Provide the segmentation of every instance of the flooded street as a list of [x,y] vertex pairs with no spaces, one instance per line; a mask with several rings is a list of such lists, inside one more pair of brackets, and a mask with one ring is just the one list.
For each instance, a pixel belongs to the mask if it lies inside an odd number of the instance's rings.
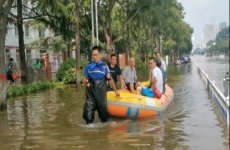
[[205,73],[207,73],[210,79],[215,82],[218,88],[223,92],[224,92],[223,81],[226,72],[229,72],[229,59],[228,57],[224,58],[218,58],[217,56],[209,57],[202,56],[196,55],[198,56],[192,56],[193,61],[194,61],[203,69]]
[[[67,150],[75,149],[90,150],[96,149],[105,150],[164,150],[212,150],[225,150],[229,149],[229,135],[226,124],[215,107],[213,102],[211,101],[203,83],[197,73],[196,66],[192,64],[169,66],[168,71],[168,84],[174,91],[174,101],[162,116],[146,118],[138,120],[129,120],[112,117],[109,123],[101,124],[96,114],[95,125],[86,128],[82,115],[82,111],[84,100],[84,87],[80,95],[75,93],[75,88],[60,89],[56,89],[24,97],[13,98],[8,100],[7,110],[0,112],[0,150],[25,150],[29,149],[36,150],[54,149]],[[211,60],[207,62],[196,55],[196,63],[202,62],[205,68],[211,67],[213,72],[208,73],[211,79],[220,82],[222,87],[222,81],[225,74],[224,66],[229,65],[227,61],[223,61],[216,60],[213,64],[222,64],[224,65],[208,66]],[[141,70],[138,74],[138,78],[143,81],[147,79],[148,70]],[[222,70],[223,74],[219,72]]]

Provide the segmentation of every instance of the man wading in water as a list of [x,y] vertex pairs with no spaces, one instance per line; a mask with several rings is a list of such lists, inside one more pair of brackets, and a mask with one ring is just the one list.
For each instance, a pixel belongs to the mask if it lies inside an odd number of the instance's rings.
[[107,109],[107,80],[113,89],[117,97],[118,95],[119,97],[119,93],[117,90],[113,80],[109,72],[110,72],[107,65],[102,61],[101,60],[101,50],[99,46],[93,46],[92,51],[93,61],[86,66],[84,73],[83,82],[85,86],[86,84],[86,98],[84,106],[83,115],[84,120],[85,118],[86,124],[88,124],[93,123],[94,119],[94,113],[96,109],[97,111],[101,122],[107,122],[109,118],[109,113]]

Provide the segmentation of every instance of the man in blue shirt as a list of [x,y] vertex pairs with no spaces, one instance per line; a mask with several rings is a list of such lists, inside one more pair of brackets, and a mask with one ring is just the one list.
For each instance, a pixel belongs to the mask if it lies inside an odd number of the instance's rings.
[[115,92],[116,96],[119,96],[119,92],[117,90],[113,80],[110,74],[110,72],[107,65],[102,61],[101,60],[101,48],[98,46],[94,46],[92,49],[92,53],[93,61],[87,65],[84,71],[83,83],[86,85],[86,100],[84,105],[83,116],[87,124],[93,123],[94,119],[94,113],[96,109],[97,111],[101,122],[107,122],[109,118],[109,113],[107,109],[107,80]]

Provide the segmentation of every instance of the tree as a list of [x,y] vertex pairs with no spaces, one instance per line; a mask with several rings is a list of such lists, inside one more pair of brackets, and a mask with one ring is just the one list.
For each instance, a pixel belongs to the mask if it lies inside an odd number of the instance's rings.
[[80,4],[79,0],[75,0],[75,29],[76,39],[75,37],[76,44],[75,48],[76,62],[76,83],[77,89],[79,92],[80,88],[80,79],[81,81],[80,76],[80,29],[79,31],[80,18],[79,16]]
[[221,53],[228,54],[229,52],[229,27],[225,28],[224,27],[221,31],[220,30],[216,36],[215,40],[211,40],[207,43],[207,47],[208,45],[209,47],[208,50],[207,48],[208,52],[213,53],[218,53],[216,54]]
[[[27,80],[27,69],[25,53],[24,38],[23,23],[22,10],[23,6],[22,4],[22,0],[17,0],[17,23],[18,31],[19,39],[18,37],[19,48],[20,62],[21,76],[22,82],[28,81]],[[28,7],[26,6],[25,6],[23,7]]]
[[66,44],[67,48],[67,55],[69,59],[71,56],[71,47],[72,39],[74,39],[74,14],[75,4],[73,0],[65,0],[67,1],[57,0],[53,1],[49,0],[34,0],[32,4],[31,13],[30,15],[33,16],[34,20],[31,23],[32,26],[38,26],[38,24],[44,28],[47,27],[53,31],[56,35],[62,35],[62,37]]
[[[0,80],[3,80],[3,77],[5,77],[5,37],[7,30],[7,26],[6,28],[7,22],[7,18],[13,3],[13,0],[1,0],[0,3],[0,36]],[[0,81],[0,106],[4,100],[5,101],[6,98],[7,86],[6,82]]]
[[[141,10],[142,6],[146,4],[147,6],[147,0],[142,1],[138,0],[134,2],[132,2],[129,0],[120,1],[118,0],[108,0],[101,2],[103,1],[99,0],[98,5],[98,15],[99,21],[102,27],[103,33],[102,31],[105,40],[106,46],[106,48],[108,56],[112,53],[114,45],[114,43],[115,43],[120,40],[121,37],[125,30],[126,28],[128,32],[129,30],[129,25],[130,23],[139,12]],[[113,21],[112,20],[115,14],[113,14],[113,9],[116,8],[126,13],[126,17],[123,17],[126,19],[121,21],[123,15],[120,15],[119,17],[120,22],[124,22],[122,23],[124,24],[120,25],[121,29],[120,32],[115,35],[114,33],[113,35],[113,30],[112,25]]]

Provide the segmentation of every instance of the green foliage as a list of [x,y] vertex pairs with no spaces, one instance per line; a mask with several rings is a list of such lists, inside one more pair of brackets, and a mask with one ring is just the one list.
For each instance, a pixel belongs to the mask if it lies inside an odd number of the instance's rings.
[[19,86],[12,86],[8,87],[7,91],[7,95],[8,99],[10,97],[14,97],[18,96],[27,95],[32,93],[36,93],[36,92],[44,90],[49,89],[56,87],[62,87],[63,85],[63,83],[59,82],[55,82],[47,81],[45,82],[38,81],[34,82],[30,84]]
[[63,41],[63,37],[59,35],[60,36],[52,37],[54,38],[47,37],[43,37],[36,40],[32,42],[27,44],[26,46],[29,47],[35,47],[39,49],[53,50],[55,52],[60,52],[65,51],[67,50],[67,46],[64,40]]
[[[107,49],[107,51],[115,47],[116,51],[120,53],[125,52],[129,53],[131,57],[135,57],[139,59],[142,57],[152,56],[154,52],[159,51],[160,40],[159,39],[162,35],[163,43],[163,54],[166,55],[172,52],[189,53],[192,49],[191,37],[193,30],[184,20],[184,13],[183,6],[176,0],[137,0],[133,1],[121,0],[104,0],[98,3],[99,42],[102,47]],[[29,22],[35,29],[41,29],[48,26],[56,36],[60,34],[60,38],[54,39],[51,45],[48,38],[41,40],[38,45],[57,51],[60,50],[67,50],[69,52],[73,43],[72,41],[75,37],[75,11],[76,3],[72,0],[58,0],[54,1],[50,0],[33,0],[31,12],[34,20]],[[92,46],[91,27],[91,2],[88,0],[81,0],[80,3],[80,46],[81,53],[88,54],[91,46]],[[71,77],[65,80],[70,80]]]
[[144,62],[140,60],[137,64],[138,65],[135,65],[136,70],[137,69],[140,69],[147,68],[147,64]]
[[[56,77],[57,81],[60,81],[66,84],[68,84],[75,83],[76,81],[76,70],[75,68],[76,64],[76,60],[74,59],[68,59],[67,61],[62,64],[58,70],[57,75],[56,73]],[[88,61],[86,60],[81,60],[81,66],[84,70],[85,67],[88,63]],[[81,68],[81,76],[80,76],[82,79],[83,75],[83,71]]]
[[[216,53],[228,53],[229,49],[229,27],[225,28],[224,28],[220,31],[219,32],[216,36],[215,40],[210,40],[207,44],[207,45],[209,48],[208,47],[207,52]],[[216,44],[213,44],[214,43]]]

